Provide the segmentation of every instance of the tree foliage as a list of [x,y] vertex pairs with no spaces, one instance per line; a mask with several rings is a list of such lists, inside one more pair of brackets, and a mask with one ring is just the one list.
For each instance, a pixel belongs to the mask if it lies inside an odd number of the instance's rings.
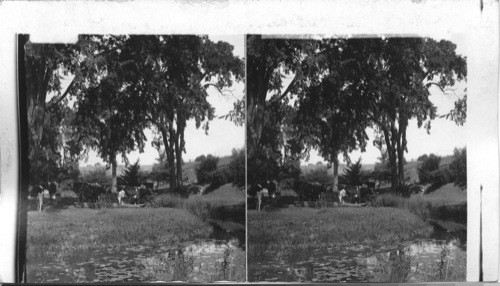
[[439,171],[441,161],[441,157],[433,154],[432,153],[424,160],[423,160],[418,168],[418,174],[420,182],[420,183],[424,184],[429,183],[436,183],[436,180],[439,180],[440,175],[438,171]]
[[198,183],[201,184],[212,183],[211,180],[211,173],[217,170],[219,159],[219,158],[210,154],[208,154],[205,158],[204,160],[200,161],[196,167],[195,166],[195,171]]
[[140,186],[140,169],[139,160],[138,160],[133,164],[131,164],[127,166],[127,168],[122,171],[122,175],[118,178],[118,184],[122,185],[131,186]]
[[[317,148],[325,159],[336,164],[336,155],[346,153],[358,148],[363,150],[367,139],[365,129],[370,125],[378,134],[377,143],[385,145],[391,171],[391,182],[394,189],[404,184],[404,154],[407,150],[406,131],[410,120],[416,120],[418,126],[430,130],[431,122],[437,115],[437,109],[429,99],[431,87],[436,87],[443,92],[466,78],[466,59],[455,53],[456,45],[446,40],[437,41],[427,38],[365,38],[361,39],[345,38],[314,40],[264,39],[259,36],[249,36],[247,69],[248,81],[248,128],[249,167],[258,171],[260,165],[251,161],[273,161],[274,157],[269,155],[266,149],[270,145],[263,141],[266,129],[271,129],[275,138],[279,138],[279,132],[284,133],[288,137],[275,145],[274,153],[281,153],[280,149],[287,144],[298,147],[296,151],[306,154],[311,146]],[[269,113],[287,109],[282,106],[294,106],[296,110],[281,114],[297,115],[296,128],[286,126],[286,115],[274,121],[268,119]],[[458,101],[457,114],[450,114],[451,118],[462,118],[466,101]],[[286,89],[283,85],[286,78],[291,79]],[[292,95],[298,96],[292,105]],[[305,112],[300,112],[301,106]]]
[[342,175],[342,179],[344,183],[349,185],[360,186],[362,183],[362,169],[361,158],[359,158],[355,163],[351,164],[349,164],[347,168],[344,170],[344,174]]
[[463,148],[455,148],[452,162],[450,163],[449,168],[454,178],[455,184],[463,188],[467,188],[467,152],[465,147]]
[[89,172],[84,174],[83,175],[81,180],[84,182],[88,183],[109,184],[111,180],[112,179],[108,177],[106,173],[106,170],[104,166],[95,166],[95,168]]

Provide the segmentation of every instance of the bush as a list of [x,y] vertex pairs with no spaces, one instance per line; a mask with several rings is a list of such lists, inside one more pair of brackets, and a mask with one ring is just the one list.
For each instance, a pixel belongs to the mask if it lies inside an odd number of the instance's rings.
[[210,179],[214,176],[213,172],[217,170],[217,166],[218,164],[219,158],[215,156],[213,156],[209,154],[205,157],[199,157],[196,159],[200,158],[199,164],[196,166],[195,171],[197,179],[199,184],[203,184],[210,183]]
[[423,160],[418,169],[418,173],[419,179],[421,184],[432,183],[437,183],[442,179],[442,175],[439,171],[440,162],[442,157],[431,154],[426,158],[421,158]]
[[361,179],[362,173],[362,169],[361,158],[359,158],[357,162],[353,164],[351,164],[344,170],[344,174],[341,177],[344,184],[357,186],[361,185],[362,177]]
[[139,160],[137,160],[133,165],[129,165],[127,168],[122,171],[122,175],[118,178],[118,184],[122,185],[131,186],[138,186],[140,185],[139,181],[140,177],[140,169]]
[[466,149],[465,147],[460,149],[456,148],[454,150],[453,160],[452,163],[450,163],[449,167],[450,171],[454,178],[454,183],[459,186],[463,188],[467,186],[467,162]]
[[87,173],[83,174],[82,179],[83,182],[90,183],[108,184],[111,182],[111,178],[106,175],[106,171],[105,167],[97,166],[95,166],[97,167],[93,170]]
[[181,185],[183,186],[177,186],[170,189],[169,192],[170,193],[174,195],[182,198],[186,198],[189,197],[189,190],[188,192],[189,187],[187,186]]
[[303,180],[309,182],[317,182],[324,185],[329,183],[332,181],[328,179],[327,172],[327,167],[322,165],[311,171],[310,171],[303,175]]
[[245,150],[243,149],[238,150],[234,149],[232,151],[231,161],[227,170],[228,172],[228,179],[227,183],[230,182],[239,187],[243,187],[245,184],[246,169],[245,168]]

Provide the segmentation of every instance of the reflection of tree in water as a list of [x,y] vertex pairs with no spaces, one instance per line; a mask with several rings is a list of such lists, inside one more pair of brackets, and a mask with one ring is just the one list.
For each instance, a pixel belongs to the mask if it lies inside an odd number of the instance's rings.
[[396,250],[390,252],[389,257],[388,265],[390,273],[390,276],[388,282],[406,282],[408,278],[408,274],[410,273],[410,264],[411,260],[409,255],[406,254],[404,250]]
[[172,279],[174,281],[184,281],[188,279],[189,275],[193,272],[194,268],[194,260],[193,256],[185,256],[182,250],[178,250],[173,260],[170,266],[173,274]]

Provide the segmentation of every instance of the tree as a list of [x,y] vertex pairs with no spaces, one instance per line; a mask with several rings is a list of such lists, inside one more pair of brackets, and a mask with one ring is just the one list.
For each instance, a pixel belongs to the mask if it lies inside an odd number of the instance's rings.
[[110,178],[106,175],[106,171],[105,167],[97,166],[89,172],[84,174],[82,177],[82,181],[88,183],[108,184],[110,180]]
[[440,175],[438,171],[439,171],[440,163],[442,158],[431,153],[424,161],[422,161],[418,169],[418,173],[419,179],[421,184],[430,183],[436,183],[437,180],[441,180],[438,178]]
[[157,189],[158,188],[160,183],[163,182],[167,182],[169,174],[168,169],[167,161],[165,159],[166,156],[164,152],[160,152],[160,156],[157,159],[158,162],[153,165],[150,177],[156,182]]
[[245,186],[246,171],[245,164],[245,148],[239,150],[235,149],[232,150],[231,161],[229,164],[228,169],[230,179],[233,184],[239,187]]
[[379,188],[382,181],[389,181],[391,177],[391,171],[390,164],[388,160],[388,155],[386,151],[382,151],[381,153],[381,157],[379,157],[377,162],[375,164],[373,174],[374,178],[379,182]]
[[208,133],[208,122],[214,118],[214,108],[207,102],[208,88],[214,88],[224,95],[224,88],[231,86],[234,80],[238,81],[242,79],[243,73],[243,62],[232,54],[233,46],[223,42],[213,43],[205,36],[130,36],[130,45],[138,51],[133,56],[131,69],[137,70],[136,74],[140,75],[132,85],[147,105],[144,115],[148,123],[152,125],[162,139],[168,161],[170,186],[182,185],[182,154],[185,150],[184,132],[187,120],[195,120],[198,129],[204,121],[203,127]]
[[454,178],[455,182],[455,184],[463,188],[467,188],[467,158],[466,149],[465,147],[463,148],[455,148],[454,151],[453,159],[449,166],[451,172]]
[[133,164],[127,166],[127,168],[122,171],[122,175],[118,178],[118,182],[120,185],[133,186],[140,186],[140,181],[139,183],[140,177],[140,169],[139,160],[138,160]]
[[[293,108],[289,105],[291,97],[300,87],[305,85],[309,74],[313,72],[315,68],[314,51],[317,45],[316,41],[284,39],[265,39],[258,35],[248,35],[247,40],[247,141],[248,167],[249,171],[248,184],[252,184],[264,179],[270,179],[277,176],[280,171],[288,162],[298,160],[295,146],[300,149],[300,142],[285,138],[284,133],[288,127],[283,125],[283,121],[293,113]],[[284,86],[289,78],[289,84]]]
[[371,93],[373,100],[371,107],[368,113],[376,130],[383,139],[388,152],[391,169],[391,183],[393,189],[397,189],[404,184],[404,152],[407,152],[407,146],[406,131],[410,120],[416,119],[419,127],[424,126],[429,133],[431,122],[437,115],[437,109],[429,99],[430,93],[429,89],[433,86],[444,92],[454,85],[456,81],[466,80],[466,59],[455,53],[456,45],[448,41],[442,40],[438,42],[428,38],[388,38],[371,40],[371,46],[366,57],[372,59],[372,68],[370,73],[363,75],[364,81],[369,82],[367,92]]
[[197,166],[195,167],[195,171],[198,183],[201,184],[211,183],[210,179],[210,174],[215,171],[217,170],[218,162],[219,162],[219,158],[210,154],[208,155],[207,155],[203,161],[199,162]]
[[362,177],[362,169],[361,158],[360,158],[354,164],[350,164],[344,171],[344,173],[342,176],[343,181],[347,184],[349,185],[360,186],[362,182],[361,183]]

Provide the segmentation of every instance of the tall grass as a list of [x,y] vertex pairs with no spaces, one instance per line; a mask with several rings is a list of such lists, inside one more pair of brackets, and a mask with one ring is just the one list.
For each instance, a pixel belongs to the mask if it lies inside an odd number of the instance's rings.
[[206,195],[192,195],[186,199],[178,196],[167,194],[158,195],[154,199],[154,205],[158,207],[176,208],[186,210],[204,220],[209,219],[230,219],[243,221],[245,216],[244,209],[245,196],[244,192],[233,186],[227,184]]
[[106,209],[102,210],[80,209],[63,210],[57,213],[37,212],[28,213],[27,260],[52,259],[67,261],[77,260],[82,261],[81,259],[91,255],[93,251],[107,247],[134,245],[140,244],[145,245],[171,244],[201,238],[206,238],[212,229],[199,218],[184,210],[164,208],[166,209]]
[[432,218],[447,219],[452,219],[464,221],[466,220],[467,210],[467,192],[452,184],[446,184],[437,190],[429,194],[422,195],[418,194],[414,194],[410,198],[406,198],[390,193],[380,194],[377,198],[378,203],[383,206],[405,209],[419,216],[425,220]]
[[392,208],[367,208],[326,208],[322,209],[300,208],[292,208],[271,212],[248,211],[248,259],[252,262],[269,259],[270,254],[275,259],[295,260],[302,255],[309,256],[312,250],[331,245],[353,244],[392,243],[427,237],[432,231],[432,227],[417,216],[404,210]]
[[414,196],[410,198],[406,198],[390,193],[386,193],[384,194],[380,194],[377,198],[377,202],[381,205],[386,207],[390,207],[404,209],[409,211],[417,215],[423,219],[429,219],[431,214],[432,204],[427,200],[419,196]]

